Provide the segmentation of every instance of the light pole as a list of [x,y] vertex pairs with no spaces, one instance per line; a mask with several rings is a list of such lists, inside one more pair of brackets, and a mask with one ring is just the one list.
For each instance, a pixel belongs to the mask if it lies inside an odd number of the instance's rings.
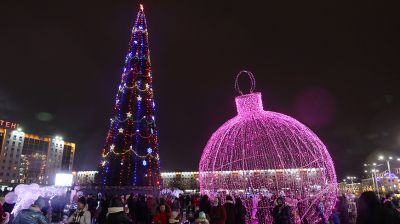
[[[374,167],[370,170],[371,174],[371,178],[373,183],[373,188],[375,192],[375,189],[379,198],[380,196],[379,191],[379,187],[378,182],[376,178],[376,173],[377,173],[380,171],[376,169],[377,166],[381,166],[383,164],[379,164],[373,163],[371,164],[364,164],[364,167]],[[365,173],[368,173],[368,170],[365,170]]]
[[386,157],[385,159],[385,157],[381,155],[381,156],[378,157],[378,160],[385,161],[386,161],[387,165],[387,167],[389,175],[390,175],[391,172],[390,167],[390,162],[393,158],[392,156]]
[[[392,188],[392,179],[391,170],[390,161],[393,160],[393,157],[391,156],[386,157],[382,155],[380,155],[379,157],[378,155],[378,160],[382,161],[386,161],[387,168],[388,172],[389,186],[390,191]],[[400,161],[400,158],[395,159],[398,161]]]
[[353,176],[348,176],[347,179],[351,181],[351,183],[353,194],[355,194],[354,183],[353,181],[357,178]]
[[378,182],[376,177],[376,173],[380,172],[378,171],[380,170],[374,169],[371,170],[374,180],[375,178],[375,182],[377,191],[378,198],[380,198],[379,187]]
[[[375,184],[375,183],[372,172],[371,173],[371,177],[373,185],[372,184],[373,190],[374,191],[376,191]],[[363,171],[366,173],[368,173],[368,170]]]

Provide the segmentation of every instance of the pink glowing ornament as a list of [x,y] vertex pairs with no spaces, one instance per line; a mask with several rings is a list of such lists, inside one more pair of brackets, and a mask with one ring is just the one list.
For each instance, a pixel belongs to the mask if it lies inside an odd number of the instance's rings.
[[[295,222],[299,224],[301,219],[306,219],[311,223],[315,223],[323,217],[327,219],[336,201],[336,174],[332,160],[325,146],[317,136],[307,127],[291,117],[278,113],[264,110],[262,104],[261,93],[253,93],[255,82],[253,75],[247,71],[241,71],[236,78],[235,88],[241,95],[235,98],[238,115],[225,123],[212,135],[203,152],[199,166],[200,175],[199,177],[201,193],[213,196],[228,194],[240,196],[244,201],[252,217],[262,223],[272,223],[272,218],[269,211],[274,205],[273,199],[279,196],[284,196],[287,203],[292,209]],[[243,94],[238,85],[238,79],[241,73],[247,73],[251,80],[252,86],[249,94]],[[260,212],[266,213],[260,216]]]

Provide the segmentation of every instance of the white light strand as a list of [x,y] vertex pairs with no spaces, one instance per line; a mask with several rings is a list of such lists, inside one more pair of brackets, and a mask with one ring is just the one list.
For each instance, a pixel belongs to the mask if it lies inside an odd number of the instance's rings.
[[[133,152],[133,154],[142,159],[149,158],[153,158],[157,160],[159,160],[159,154],[154,152],[148,153],[145,155],[140,155],[134,150],[133,150],[132,146],[127,150],[122,151],[124,152],[117,152],[113,149],[115,149],[115,145],[111,145],[110,148],[109,152],[105,153],[107,154],[102,154],[103,159],[104,158],[106,157],[111,153],[112,153],[118,156],[124,155],[130,152]],[[153,155],[154,154],[156,155]]]

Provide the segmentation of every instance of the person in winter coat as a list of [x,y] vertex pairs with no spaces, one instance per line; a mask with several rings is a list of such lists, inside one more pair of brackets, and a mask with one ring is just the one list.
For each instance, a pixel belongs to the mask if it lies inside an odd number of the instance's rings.
[[96,210],[96,214],[95,218],[96,220],[96,224],[106,224],[107,222],[107,216],[109,204],[108,201],[109,201],[107,197],[99,197],[98,201],[99,205],[97,209]]
[[342,194],[338,199],[336,207],[337,207],[337,211],[340,219],[340,223],[343,224],[349,224],[350,217],[349,212],[350,211],[352,211],[350,207],[349,203],[345,195],[346,194]]
[[205,214],[209,214],[210,213],[211,205],[210,200],[209,202],[209,197],[207,195],[203,195],[201,198],[199,208],[201,212],[202,210]]
[[217,197],[214,201],[212,208],[211,206],[209,217],[210,215],[210,224],[225,224],[226,218],[226,212],[224,206],[223,207],[220,203],[220,201]]
[[145,200],[145,196],[140,194],[139,199],[136,205],[136,209],[134,213],[135,213],[136,222],[139,224],[144,224],[148,222],[149,213],[149,209],[148,208]]
[[236,216],[236,208],[233,202],[233,200],[231,196],[229,195],[227,195],[226,198],[224,205],[224,206],[226,213],[226,219],[225,223],[228,224],[235,224]]
[[291,209],[288,205],[285,204],[285,201],[283,197],[278,197],[276,200],[276,206],[272,209],[273,224],[294,224],[294,220],[293,215]]
[[379,201],[378,197],[376,196],[375,192],[370,191],[366,191],[361,194],[357,204],[357,215],[356,224],[390,224],[394,223],[393,213],[382,205]]
[[242,200],[238,197],[235,202],[236,214],[236,224],[245,224],[246,222],[246,218],[247,212],[246,208],[243,204]]
[[155,215],[154,219],[154,223],[159,224],[168,224],[168,223],[170,216],[169,212],[166,211],[166,205],[162,204],[163,205],[160,205],[156,215]]
[[40,199],[36,200],[34,204],[32,205],[27,209],[25,209],[21,210],[13,221],[13,224],[49,224],[49,223],[46,217],[42,214],[41,210],[45,205],[43,198],[38,198]]
[[129,214],[132,220],[133,219],[134,221],[135,217],[135,213],[137,200],[134,195],[135,194],[130,194],[130,195],[127,200],[128,210],[129,208]]
[[171,207],[172,211],[180,211],[181,207],[180,209],[180,203],[178,198],[174,197],[173,196],[171,203]]
[[95,199],[93,194],[89,194],[87,200],[87,205],[88,211],[89,211],[91,215],[92,221],[94,221],[94,215],[96,211],[97,204],[97,200]]
[[78,200],[77,205],[77,210],[67,219],[68,224],[91,224],[91,215],[89,211],[87,209],[87,203],[85,198],[84,197],[80,197]]
[[110,207],[108,208],[107,223],[108,224],[132,224],[132,220],[129,217],[125,212],[123,203],[120,198],[116,197],[112,199],[110,203]]

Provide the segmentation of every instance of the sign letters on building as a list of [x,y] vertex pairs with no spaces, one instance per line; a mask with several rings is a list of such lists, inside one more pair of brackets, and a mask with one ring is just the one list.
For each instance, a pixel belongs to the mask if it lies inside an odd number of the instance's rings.
[[18,123],[16,123],[4,120],[0,120],[0,127],[7,128],[16,129],[18,127]]

